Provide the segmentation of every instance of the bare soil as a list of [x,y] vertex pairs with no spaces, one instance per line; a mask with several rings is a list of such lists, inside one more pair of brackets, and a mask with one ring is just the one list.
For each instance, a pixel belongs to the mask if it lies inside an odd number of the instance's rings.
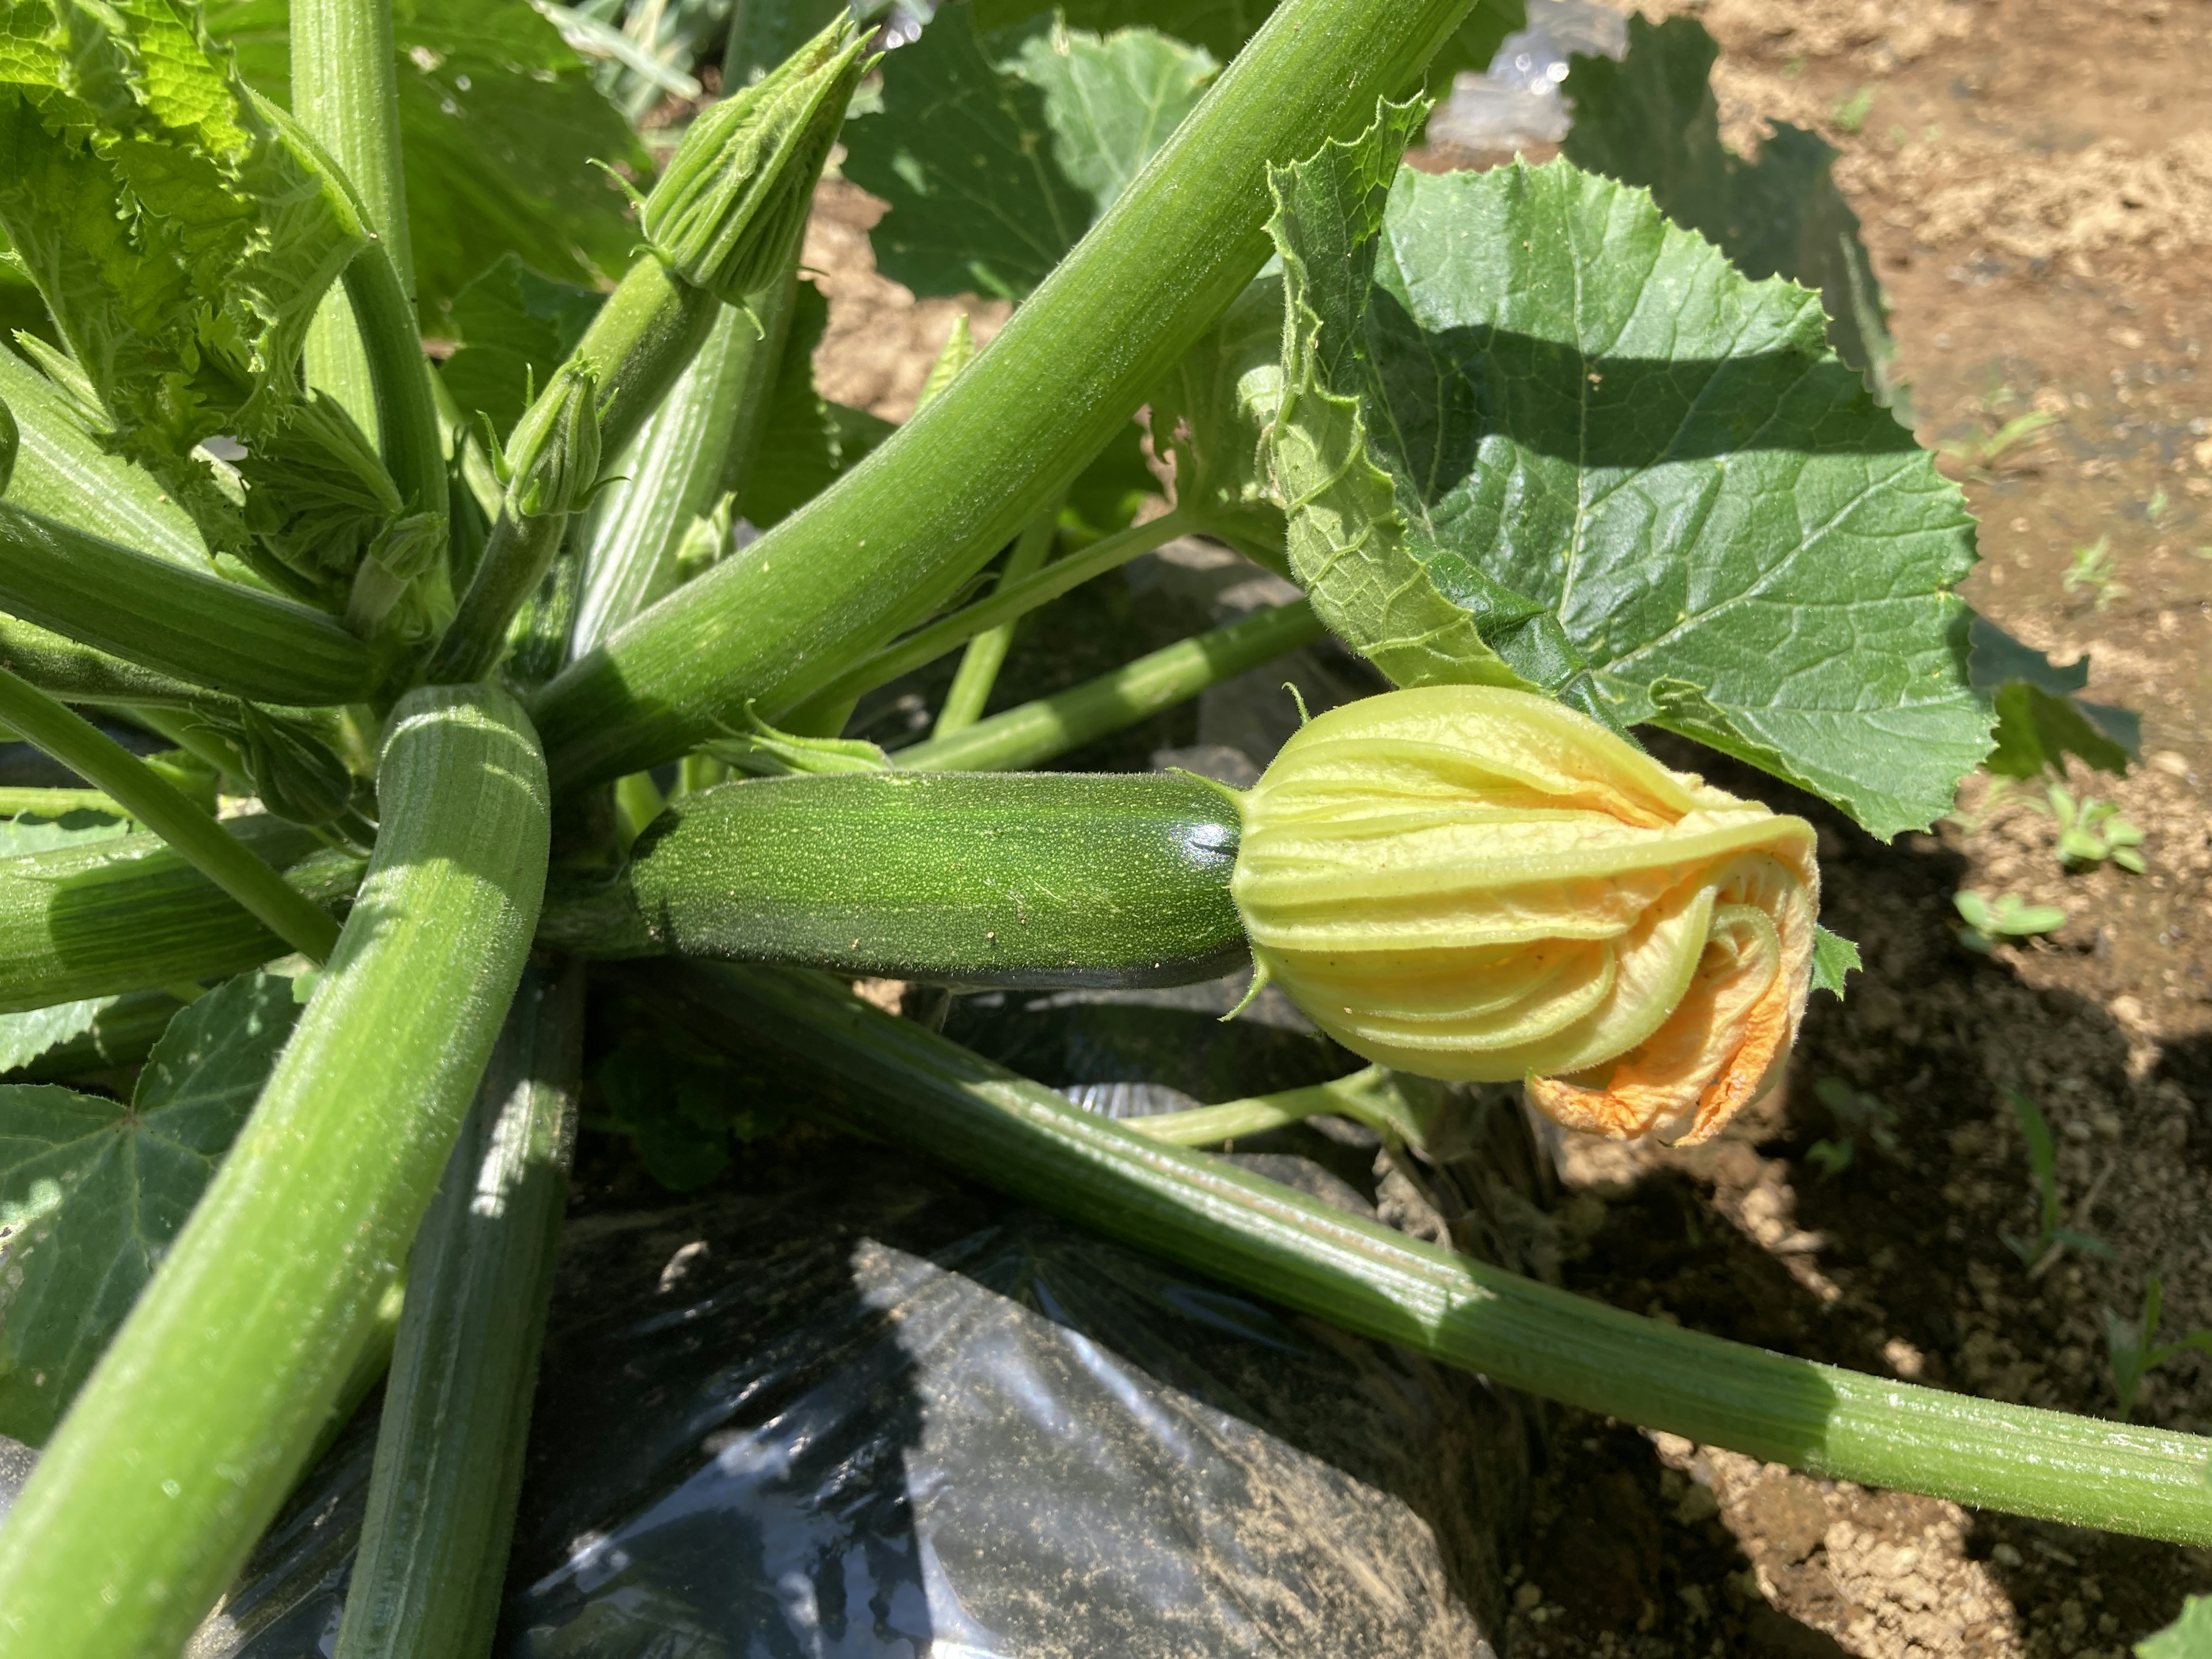
[[[2212,0],[1669,0],[1702,19],[1723,46],[1716,81],[1729,142],[1754,150],[1769,118],[1815,128],[1843,151],[1837,169],[1886,284],[1922,442],[1944,447],[1983,526],[1972,603],[2060,663],[2089,653],[2092,697],[2141,711],[2145,763],[2119,780],[2077,770],[2071,788],[2113,801],[2146,833],[2147,874],[2060,866],[2054,822],[2020,789],[1992,805],[1978,782],[1935,832],[1885,846],[1780,785],[1686,750],[1668,757],[1820,824],[1828,922],[1861,944],[1868,967],[1843,1005],[1819,998],[1788,1081],[1712,1146],[1682,1151],[1563,1139],[1555,1150],[1568,1197],[1556,1214],[1567,1285],[1622,1305],[1784,1351],[1989,1396],[2106,1415],[2116,1410],[2104,1311],[2135,1316],[2151,1275],[2163,1281],[2166,1338],[2212,1325],[2212,393],[2203,362],[2212,304]],[[1971,1511],[1934,1500],[1814,1480],[1715,1449],[1557,1413],[1507,1644],[1509,1656],[1837,1655],[1876,1659],[2118,1659],[2212,1583],[2212,1553]],[[961,304],[915,299],[874,274],[864,237],[877,205],[836,182],[824,189],[806,249],[832,301],[818,368],[830,396],[901,417]],[[2034,1235],[2038,1206],[2008,1090],[2032,1097],[2052,1127],[2064,1220],[2112,1252],[2067,1251],[2030,1269],[2001,1237]],[[2045,939],[1978,956],[1959,943],[1951,896],[1963,887],[2063,908],[2067,924]],[[2212,1432],[2212,1360],[2185,1353],[2142,1382],[2135,1420]],[[2106,540],[2107,580],[2067,583],[2078,550]],[[2052,420],[1999,450],[1989,441],[2008,422],[2039,410]],[[1823,1083],[1872,1101],[1854,1121],[1820,1102]],[[1004,320],[1004,307],[973,302],[979,338]]]

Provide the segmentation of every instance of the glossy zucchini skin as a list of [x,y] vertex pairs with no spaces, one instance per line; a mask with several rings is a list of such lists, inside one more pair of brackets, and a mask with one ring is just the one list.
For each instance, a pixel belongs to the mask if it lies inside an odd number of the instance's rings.
[[[143,833],[0,860],[0,1012],[21,1010],[243,970],[287,953],[288,945],[157,836]],[[325,848],[309,831],[269,816],[231,820],[229,831],[318,902],[349,894],[360,878],[362,861]]]
[[1179,984],[1218,976],[1248,958],[1243,929],[1228,890],[1241,826],[1233,804],[1205,783],[1178,775],[917,774],[887,772],[740,781],[682,798],[641,836],[621,890],[602,895],[599,922],[555,923],[559,942],[586,948],[616,903],[635,916],[619,954],[670,954],[789,964],[937,983],[1036,988]]

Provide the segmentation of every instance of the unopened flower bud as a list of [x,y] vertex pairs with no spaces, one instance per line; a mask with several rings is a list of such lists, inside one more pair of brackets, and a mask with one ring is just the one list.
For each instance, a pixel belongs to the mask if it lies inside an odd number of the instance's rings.
[[580,507],[599,479],[601,449],[597,377],[591,368],[578,360],[564,362],[520,419],[507,447],[507,501],[515,512],[526,518],[567,513]]
[[340,758],[316,736],[290,721],[274,718],[252,702],[240,702],[233,714],[201,706],[197,711],[200,722],[226,737],[240,752],[252,790],[270,813],[289,822],[311,826],[331,823],[340,817],[351,804],[355,780]]
[[861,58],[866,36],[842,13],[836,21],[762,80],[711,106],[697,118],[641,207],[641,223],[653,250],[684,280],[735,304],[768,284],[791,255],[811,208],[813,194],[853,94],[869,65]]
[[1243,803],[1243,831],[1233,886],[1260,967],[1328,1034],[1360,1055],[1415,1074],[1452,1079],[1522,1081],[1536,1106],[1566,1126],[1622,1137],[1653,1133],[1690,1142],[1708,1138],[1755,1094],[1791,1045],[1810,984],[1818,882],[1812,826],[1670,771],[1587,717],[1541,696],[1496,688],[1451,685],[1395,691],[1322,714],[1294,735]]

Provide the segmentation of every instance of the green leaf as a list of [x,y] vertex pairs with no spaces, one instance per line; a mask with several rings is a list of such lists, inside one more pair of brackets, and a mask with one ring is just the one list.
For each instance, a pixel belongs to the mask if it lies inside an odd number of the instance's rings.
[[98,998],[35,1010],[0,1015],[0,1073],[24,1066],[53,1048],[91,1030],[100,1014],[115,1001],[115,998]]
[[459,347],[440,368],[441,377],[463,411],[488,415],[502,438],[511,431],[528,401],[568,356],[604,301],[604,295],[544,276],[508,252],[453,297],[447,319]]
[[1841,1000],[1846,994],[1845,976],[1849,972],[1862,971],[1861,956],[1856,943],[1816,924],[1814,940],[1813,989],[1828,992]]
[[148,1058],[130,1105],[50,1085],[0,1086],[0,1228],[4,1228],[5,1273],[0,1273],[0,1431],[37,1444],[52,1428],[166,1251],[252,1106],[298,1013],[288,979],[255,972],[234,980],[179,1012]]
[[[2189,1596],[2180,1618],[2173,1624],[2135,1645],[2134,1651],[2139,1659],[2212,1659],[2212,1596]],[[2212,1468],[2208,1468],[2207,1480],[2212,1480]]]
[[0,858],[8,858],[121,837],[132,830],[130,822],[103,813],[83,811],[65,813],[58,819],[24,817],[0,820]]
[[[647,175],[651,161],[622,117],[593,86],[591,69],[526,0],[393,0],[392,16],[408,210],[417,294],[427,333],[445,332],[445,307],[505,253],[560,279],[593,284],[628,265],[639,235],[621,191],[592,164],[597,161]],[[237,51],[240,72],[254,88],[279,103],[289,103],[288,0],[219,0],[208,9],[211,32]]]
[[1219,66],[1211,53],[1149,29],[1127,29],[1106,38],[1060,27],[1028,35],[1005,68],[1042,94],[1044,118],[1051,132],[1053,155],[1066,179],[1091,198],[1093,217],[1104,211],[1200,99]]
[[1216,325],[1191,349],[1148,402],[1155,453],[1174,459],[1176,503],[1209,534],[1279,567],[1283,558],[1287,526],[1268,477],[1262,448],[1264,431],[1277,412],[1281,384],[1282,279],[1265,274],[1242,294]]
[[923,295],[976,292],[1018,301],[1038,285],[1199,100],[1218,66],[1210,54],[1146,29],[1126,29],[1108,38],[1033,22],[1010,33],[981,35],[965,3],[945,7],[917,40],[885,58],[881,112],[848,124],[845,175],[890,204],[871,238],[881,272]]
[[1881,291],[1855,215],[1832,179],[1838,152],[1814,132],[1776,122],[1753,163],[1723,147],[1709,75],[1719,48],[1700,23],[1689,17],[1671,18],[1658,26],[1632,15],[1625,59],[1577,56],[1564,90],[1576,113],[1561,152],[1579,167],[1647,189],[1670,219],[1713,240],[1747,276],[1782,276],[1821,291],[1831,346],[1844,361],[1863,373],[1880,402],[1894,405],[1902,389],[1893,379],[1894,343],[1887,331]]
[[1668,224],[1645,193],[1560,163],[1433,177],[1407,170],[1389,186],[1400,134],[1370,136],[1274,175],[1288,314],[1282,411],[1274,434],[1279,485],[1291,503],[1291,563],[1328,623],[1401,685],[1454,681],[1538,687],[1621,727],[1647,721],[1681,732],[1831,799],[1880,836],[1928,823],[1950,806],[1959,779],[1988,752],[1990,718],[1966,682],[1966,608],[1949,590],[1972,565],[1972,524],[1959,493],[1825,344],[1817,296],[1782,282],[1747,282],[1705,240]]
[[2094,769],[2121,775],[2141,754],[2140,717],[2132,710],[2092,702],[2074,695],[2086,685],[2089,673],[2088,656],[2060,668],[2044,653],[2016,640],[1985,617],[1976,617],[1971,629],[1970,682],[1990,698],[1997,717],[1995,749],[1985,764],[1996,775],[2030,780],[2049,771],[2063,776],[2066,754],[2072,753]]
[[[343,191],[254,104],[238,75],[199,27],[198,15],[158,0],[122,0],[99,9],[58,1],[16,8],[0,94],[0,222],[107,419],[111,447],[154,471],[219,551],[250,552],[249,520],[278,566],[312,570],[326,524],[309,541],[252,499],[258,484],[282,500],[295,474],[360,476],[372,495],[392,487],[365,442],[343,442],[342,417],[301,397],[297,360],[315,307],[366,236]],[[192,450],[218,434],[244,441],[246,501]]]
[[812,356],[827,327],[828,302],[814,283],[801,280],[758,451],[738,511],[757,528],[766,529],[805,503],[888,436],[894,426],[868,413],[823,400],[815,388]]

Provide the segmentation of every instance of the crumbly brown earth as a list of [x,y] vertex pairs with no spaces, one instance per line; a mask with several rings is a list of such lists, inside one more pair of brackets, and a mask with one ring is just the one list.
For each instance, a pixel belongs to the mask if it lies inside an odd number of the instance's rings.
[[[1774,783],[1683,750],[1668,757],[1820,823],[1829,924],[1860,942],[1868,964],[1844,1005],[1819,998],[1787,1083],[1712,1146],[1682,1151],[1563,1142],[1565,1280],[1617,1304],[1780,1350],[1990,1396],[2100,1414],[2116,1410],[2104,1314],[2138,1315],[2149,1277],[2163,1280],[2166,1339],[2212,1326],[2212,414],[2204,356],[2212,314],[2212,0],[1669,0],[1715,33],[1724,131],[1750,150],[1771,118],[1818,129],[1844,153],[1837,169],[1886,284],[1922,442],[1945,448],[1981,522],[1982,564],[1964,590],[1977,607],[2061,663],[2090,653],[2090,696],[2142,712],[2146,763],[2122,780],[2075,770],[2073,792],[2114,801],[2143,832],[2148,872],[2063,868],[2036,792],[1970,784],[1954,818],[1887,848]],[[2117,1659],[2212,1583],[2212,1555],[1804,1478],[1718,1450],[1559,1413],[1509,1636],[1508,1656],[1851,1655],[1883,1659]],[[848,185],[829,186],[807,245],[833,304],[819,368],[831,396],[902,416],[960,305],[915,300],[874,275],[865,240],[875,205]],[[2106,1248],[2025,1265],[2002,1236],[2033,1237],[2037,1206],[2008,1090],[2035,1099],[2054,1133],[2064,1222]],[[2063,908],[2068,921],[2045,939],[1977,956],[1958,943],[1951,896],[1962,887]],[[2212,1432],[2212,1360],[2187,1352],[2143,1381],[2136,1420]],[[2067,580],[2079,550],[2106,539],[2106,583]],[[1852,1122],[1820,1102],[1823,1083],[1874,1103]],[[2033,411],[2055,418],[2001,448],[1992,434]],[[987,301],[969,305],[980,337],[1005,316]]]

